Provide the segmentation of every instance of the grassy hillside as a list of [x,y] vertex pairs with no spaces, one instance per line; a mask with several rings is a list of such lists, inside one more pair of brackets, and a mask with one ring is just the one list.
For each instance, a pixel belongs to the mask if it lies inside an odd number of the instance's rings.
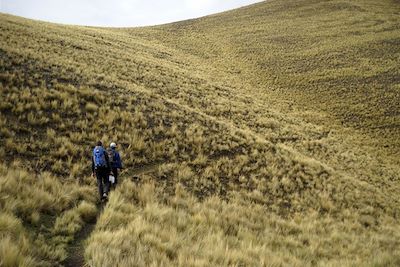
[[[187,21],[153,28],[150,36],[148,28],[143,29],[143,38],[157,39],[180,50],[207,60],[207,64],[214,65],[246,82],[240,86],[267,100],[273,97],[278,99],[278,108],[301,115],[305,110],[313,113],[303,114],[305,118],[310,117],[311,121],[317,120],[326,125],[338,124],[351,127],[366,137],[360,143],[368,143],[385,154],[379,156],[390,155],[397,159],[400,136],[400,105],[399,98],[400,74],[399,70],[400,40],[400,7],[396,1],[320,1],[302,0],[290,1],[272,0],[240,9],[197,20]],[[314,112],[319,114],[323,111],[329,117],[315,118]],[[133,29],[132,34],[140,34],[141,30]]]
[[[400,228],[398,128],[398,48],[390,40],[398,40],[398,3],[326,1],[279,1],[266,2],[205,18],[149,28],[121,29],[66,26],[28,20],[4,14],[0,14],[0,94],[0,160],[0,193],[0,266],[51,266],[67,264],[72,250],[83,231],[96,222],[95,230],[83,244],[82,255],[90,266],[210,266],[315,266],[395,266],[400,264]],[[90,154],[92,146],[100,139],[107,143],[115,141],[119,144],[126,169],[122,174],[122,185],[112,192],[108,203],[102,210],[97,205],[95,181],[90,175]],[[351,113],[369,117],[349,122],[346,116]],[[372,23],[377,16],[383,19],[381,27]],[[391,117],[381,115],[388,110],[395,110]],[[389,29],[381,33],[374,32],[380,27]],[[130,179],[141,172],[140,181]],[[347,34],[358,29],[360,36]]]

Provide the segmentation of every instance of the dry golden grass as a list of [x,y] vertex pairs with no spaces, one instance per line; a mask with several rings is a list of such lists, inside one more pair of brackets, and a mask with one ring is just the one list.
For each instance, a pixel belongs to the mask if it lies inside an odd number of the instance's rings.
[[81,229],[84,221],[92,220],[97,213],[97,209],[94,205],[97,195],[94,189],[88,186],[80,186],[75,183],[61,183],[59,179],[45,172],[39,175],[22,170],[20,164],[7,167],[0,165],[0,206],[1,210],[0,219],[0,266],[54,266],[62,262],[66,257],[66,250],[68,243],[74,239],[74,235]]
[[293,214],[290,218],[283,218],[267,211],[262,204],[254,203],[250,197],[239,193],[232,194],[228,203],[217,197],[211,197],[201,202],[185,191],[183,185],[177,184],[174,197],[164,198],[153,183],[145,183],[138,186],[129,181],[125,180],[123,184],[112,196],[99,220],[95,231],[87,242],[85,254],[89,265],[94,266],[273,266],[394,266],[400,263],[399,239],[398,224],[389,218],[384,227],[374,226],[376,231],[367,230],[360,221],[359,214],[344,210],[346,221],[340,221],[328,214],[321,214],[315,211],[308,211]]
[[[1,249],[3,265],[50,266],[61,264],[77,233],[97,216],[95,180],[90,175],[90,151],[99,138],[106,143],[116,141],[119,145],[126,169],[121,177],[123,184],[111,197],[86,244],[85,254],[87,262],[93,266],[208,265],[231,266],[395,266],[400,264],[399,239],[400,193],[398,125],[396,94],[398,87],[398,51],[395,46],[398,34],[397,5],[389,1],[288,1],[276,0],[202,19],[148,28],[115,29],[69,26],[38,22],[1,14],[0,49],[0,158],[4,163],[0,167]],[[141,167],[151,173],[137,185],[129,181]],[[361,31],[362,35],[349,35],[349,31]],[[349,113],[366,119],[353,120]],[[111,252],[104,258],[105,246]],[[375,25],[379,17],[384,22]],[[384,103],[383,110],[375,108]]]

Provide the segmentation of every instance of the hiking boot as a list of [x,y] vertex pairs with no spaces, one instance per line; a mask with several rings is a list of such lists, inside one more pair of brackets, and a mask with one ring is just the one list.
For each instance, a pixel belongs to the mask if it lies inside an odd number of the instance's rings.
[[108,197],[106,193],[105,192],[101,198],[101,202],[104,203],[108,201]]

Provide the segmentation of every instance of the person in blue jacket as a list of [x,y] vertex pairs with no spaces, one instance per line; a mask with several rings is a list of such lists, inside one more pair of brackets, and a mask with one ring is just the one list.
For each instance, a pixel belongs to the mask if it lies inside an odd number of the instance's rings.
[[119,152],[117,151],[117,147],[116,143],[112,142],[110,145],[110,147],[108,150],[108,156],[110,160],[111,169],[112,173],[115,178],[115,180],[113,186],[115,188],[118,182],[118,169],[120,170],[123,168],[121,158]]
[[101,141],[98,141],[97,144],[93,150],[92,155],[92,170],[93,176],[97,178],[97,181],[100,198],[102,201],[107,199],[110,188],[109,175],[111,170],[111,166],[107,152],[103,147]]

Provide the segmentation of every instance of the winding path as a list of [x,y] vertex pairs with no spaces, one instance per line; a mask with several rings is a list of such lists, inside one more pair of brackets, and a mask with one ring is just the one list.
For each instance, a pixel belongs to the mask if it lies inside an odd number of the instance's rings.
[[[62,264],[66,267],[82,267],[86,266],[84,256],[84,242],[90,235],[95,228],[97,220],[101,215],[106,203],[101,203],[97,205],[97,213],[96,218],[93,222],[85,224],[80,231],[76,234],[74,239],[72,243],[70,243],[67,249],[67,257]],[[141,175],[155,171],[161,163],[150,163],[152,164],[145,165],[135,169],[132,171],[121,172],[122,176],[134,178],[140,177]]]

